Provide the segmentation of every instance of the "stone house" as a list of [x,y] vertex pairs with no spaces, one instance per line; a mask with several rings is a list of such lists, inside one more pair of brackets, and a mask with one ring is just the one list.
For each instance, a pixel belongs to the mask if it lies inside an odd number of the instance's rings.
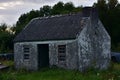
[[24,68],[28,70],[37,70],[41,68],[55,65],[55,66],[64,68],[69,69],[74,69],[78,70],[83,71],[89,68],[106,69],[108,68],[110,61],[110,45],[111,47],[110,37],[100,20],[99,21],[97,10],[94,8],[89,7],[85,7],[81,12],[75,14],[61,15],[54,16],[48,17],[36,18],[30,21],[28,25],[18,34],[14,40],[14,56],[15,68],[20,69],[20,68]]

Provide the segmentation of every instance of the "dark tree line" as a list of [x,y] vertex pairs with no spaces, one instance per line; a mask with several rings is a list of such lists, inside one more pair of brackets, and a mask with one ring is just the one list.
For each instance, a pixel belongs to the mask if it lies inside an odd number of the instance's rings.
[[7,24],[3,23],[1,24],[0,25],[0,53],[12,52],[13,48],[13,41],[14,35],[12,29],[13,28],[9,28],[9,30]]
[[[13,40],[16,35],[26,26],[31,19],[38,17],[42,17],[55,15],[75,13],[78,12],[80,12],[82,8],[82,6],[78,7],[75,7],[72,2],[65,3],[61,2],[59,2],[53,6],[46,5],[42,7],[38,10],[31,10],[30,12],[22,14],[19,18],[17,22],[16,21],[16,25],[14,25],[8,30],[10,31],[6,30],[8,26],[5,24],[4,23],[0,25],[0,52],[8,52],[12,50],[13,50]],[[94,6],[94,7],[98,8],[99,14],[99,16],[105,27],[109,33],[111,37],[112,41],[112,50],[116,51],[120,51],[120,5],[117,0],[100,0],[92,6]]]
[[94,6],[98,8],[100,18],[104,25],[111,37],[112,49],[114,51],[120,51],[120,3],[119,5],[118,0],[101,0],[97,2]]

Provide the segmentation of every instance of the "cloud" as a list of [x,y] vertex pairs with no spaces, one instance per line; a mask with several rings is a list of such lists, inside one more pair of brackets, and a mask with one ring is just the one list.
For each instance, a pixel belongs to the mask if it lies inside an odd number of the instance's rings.
[[27,0],[28,1],[18,0],[7,0],[4,2],[5,1],[0,1],[0,23],[3,23],[4,22],[11,25],[15,23],[16,23],[16,22],[21,14],[28,12],[33,9],[38,9],[47,3],[42,4],[44,3],[39,3],[39,4],[36,2],[32,3],[32,0],[30,2]]
[[39,3],[47,3],[50,2],[48,3],[53,2],[57,0],[24,0],[22,1],[26,2]]
[[[94,2],[98,1],[96,0],[63,0],[65,1],[61,0],[62,1],[65,3],[68,2],[74,2],[72,3],[76,6],[82,6],[80,5],[87,6],[92,6]],[[60,0],[56,0],[58,1]]]
[[8,9],[19,5],[23,5],[23,2],[19,1],[10,1],[8,2],[4,2],[0,3],[0,7],[3,7],[0,9],[5,8],[3,9]]
[[0,6],[0,10],[6,9],[7,8],[1,7]]
[[9,25],[15,24],[16,20],[17,17],[18,19],[18,15],[0,15],[0,23],[7,23]]
[[0,0],[0,3],[8,2],[15,1],[17,0]]

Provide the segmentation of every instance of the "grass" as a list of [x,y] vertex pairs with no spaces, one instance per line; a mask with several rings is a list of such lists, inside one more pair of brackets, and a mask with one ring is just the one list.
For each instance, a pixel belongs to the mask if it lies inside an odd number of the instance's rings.
[[56,68],[50,68],[52,69],[46,68],[48,69],[43,69],[39,71],[35,72],[27,72],[23,70],[24,71],[20,70],[22,71],[14,71],[2,72],[1,74],[2,78],[1,76],[0,80],[89,80],[87,79],[92,80],[100,80],[103,78],[98,77],[95,73],[86,75],[87,74],[83,74],[78,71],[71,70],[67,70]]
[[68,70],[57,68],[45,68],[38,71],[30,72],[25,70],[21,70],[17,71],[13,69],[9,68],[6,72],[6,69],[5,71],[1,71],[0,74],[0,80],[120,80],[120,64],[113,64],[112,69],[107,70],[103,71],[90,70],[84,73],[82,73],[78,71],[72,70]]
[[14,62],[10,60],[2,60],[0,61],[3,65],[8,66],[13,66],[14,64]]

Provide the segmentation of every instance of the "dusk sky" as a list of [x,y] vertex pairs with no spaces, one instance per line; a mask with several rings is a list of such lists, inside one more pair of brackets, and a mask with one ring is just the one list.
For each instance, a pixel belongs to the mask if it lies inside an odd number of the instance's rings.
[[74,2],[72,3],[76,6],[84,5],[82,6],[90,6],[95,2],[98,0],[0,0],[0,23],[7,23],[9,25],[15,24],[18,19],[19,18],[21,14],[28,12],[33,9],[35,10],[39,10],[41,6],[42,7],[44,5],[49,5],[51,6],[55,4],[60,1],[65,2],[63,3],[70,2]]

